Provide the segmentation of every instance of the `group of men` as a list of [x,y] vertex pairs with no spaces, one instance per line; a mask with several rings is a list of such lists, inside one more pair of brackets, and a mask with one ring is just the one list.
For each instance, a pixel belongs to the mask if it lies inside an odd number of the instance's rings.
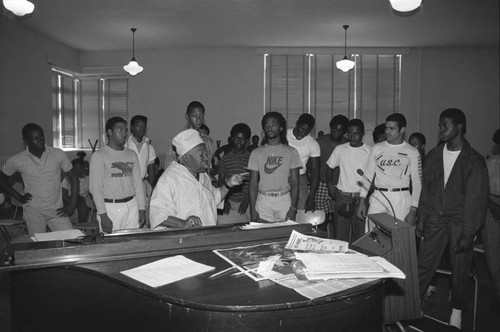
[[[251,133],[250,128],[244,123],[234,124],[230,134],[231,146],[220,160],[216,187],[210,173],[215,147],[213,139],[203,130],[205,109],[201,102],[189,103],[185,117],[189,128],[175,135],[171,141],[178,157],[157,180],[154,170],[155,150],[146,136],[147,117],[134,116],[130,122],[131,136],[124,118],[112,117],[106,123],[107,144],[93,154],[90,164],[90,189],[96,208],[100,229],[107,233],[121,229],[147,227],[155,229],[188,228],[247,221],[271,222],[295,220],[298,209],[311,210],[322,209],[332,220],[334,238],[353,243],[370,229],[369,214],[384,212],[417,227],[417,231],[422,237],[418,259],[420,290],[424,293],[447,248],[452,268],[451,326],[461,327],[461,310],[465,305],[464,292],[471,263],[474,239],[484,222],[488,204],[488,172],[484,158],[472,148],[465,138],[466,118],[460,109],[446,109],[439,117],[440,144],[427,154],[425,166],[422,171],[423,153],[405,141],[407,123],[403,113],[393,113],[386,118],[382,141],[371,146],[362,142],[365,130],[363,121],[338,115],[330,121],[330,133],[315,139],[310,135],[316,120],[309,114],[302,114],[290,130],[282,114],[275,112],[265,113],[261,122],[263,133],[261,145],[248,149]],[[10,195],[24,204],[24,216],[30,234],[45,232],[47,226],[53,231],[72,228],[68,217],[77,206],[78,180],[65,152],[45,145],[43,128],[29,123],[22,130],[26,150],[9,159],[0,173],[0,185]],[[64,207],[61,198],[61,171],[69,178],[72,201]],[[17,172],[21,172],[27,193],[22,195],[9,184],[8,177]]]

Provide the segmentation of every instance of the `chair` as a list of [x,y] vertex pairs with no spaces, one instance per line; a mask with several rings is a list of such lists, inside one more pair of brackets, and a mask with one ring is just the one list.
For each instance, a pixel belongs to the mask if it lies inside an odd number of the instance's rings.
[[[474,283],[474,291],[473,312],[472,327],[472,331],[476,330],[477,305],[478,295],[478,280],[476,272],[474,266],[474,261],[473,266],[470,273],[470,277]],[[446,275],[451,275],[451,270],[446,269],[442,268],[438,268],[435,273]],[[484,251],[481,244],[476,244],[475,242],[474,249],[474,255],[477,253],[484,253]],[[443,321],[435,317],[425,314],[424,316],[435,321],[445,325],[450,324],[446,321]]]

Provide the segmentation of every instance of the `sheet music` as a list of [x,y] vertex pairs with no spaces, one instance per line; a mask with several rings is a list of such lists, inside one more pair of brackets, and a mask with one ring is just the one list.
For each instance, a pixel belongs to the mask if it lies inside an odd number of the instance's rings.
[[311,251],[332,252],[340,252],[344,253],[348,251],[348,242],[338,240],[328,239],[305,235],[293,230],[288,242],[285,248],[293,250]]
[[189,259],[181,255],[170,257],[131,269],[123,271],[121,273],[138,281],[153,287],[158,287],[207,272],[215,269],[214,267],[199,263]]
[[62,240],[69,239],[74,239],[81,236],[84,236],[84,234],[81,230],[75,229],[71,229],[69,230],[65,230],[43,233],[35,233],[33,237],[32,238],[35,242],[48,241]]
[[321,273],[351,273],[382,272],[383,268],[369,259],[369,257],[363,255],[353,254],[335,253],[331,254],[305,253],[297,252],[295,254],[297,259],[301,261],[305,265],[308,272]]
[[271,223],[266,223],[250,222],[248,225],[240,226],[240,229],[245,230],[255,229],[268,228],[284,226],[289,226],[298,225],[298,223],[294,221],[289,220],[287,221]]

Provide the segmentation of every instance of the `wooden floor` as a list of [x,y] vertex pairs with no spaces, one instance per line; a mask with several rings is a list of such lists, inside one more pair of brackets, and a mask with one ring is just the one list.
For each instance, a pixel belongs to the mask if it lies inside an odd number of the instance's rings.
[[[478,280],[478,297],[477,312],[476,331],[481,332],[497,332],[500,325],[500,312],[495,313],[490,310],[490,306],[494,303],[495,298],[491,279],[487,270],[483,254],[476,254],[476,269]],[[443,275],[438,278],[438,292],[429,300],[422,303],[425,312],[434,316],[442,320],[447,321],[449,316],[450,310],[448,299],[449,293],[449,282],[446,276]],[[20,332],[13,329],[10,318],[11,313],[10,308],[10,285],[8,273],[0,273],[0,332]],[[435,332],[446,331],[446,326],[438,323],[428,318],[418,320],[401,322],[406,331],[418,331]],[[463,332],[472,331],[472,315],[473,283],[471,279],[469,285],[467,297],[470,299],[468,308],[463,313]],[[5,218],[11,218],[13,214],[12,209],[0,209],[0,219]],[[386,327],[386,331],[401,331],[394,323]],[[0,237],[0,249],[4,244],[4,240]],[[10,229],[12,235],[15,235],[17,230]]]

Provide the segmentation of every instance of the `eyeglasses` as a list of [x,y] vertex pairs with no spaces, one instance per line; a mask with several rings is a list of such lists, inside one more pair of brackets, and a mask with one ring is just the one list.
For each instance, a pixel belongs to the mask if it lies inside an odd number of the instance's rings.
[[74,239],[66,239],[63,241],[67,243],[78,244],[95,244],[103,242],[105,235],[102,231],[101,233],[87,235],[78,237]]

